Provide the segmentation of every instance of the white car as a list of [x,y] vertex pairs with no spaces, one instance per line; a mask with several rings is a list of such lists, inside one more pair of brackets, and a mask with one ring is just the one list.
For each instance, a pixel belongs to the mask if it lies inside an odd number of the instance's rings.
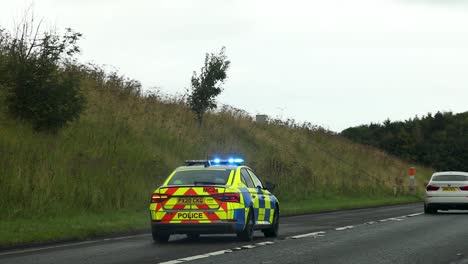
[[446,172],[438,172],[433,174],[426,188],[425,195],[424,212],[427,214],[432,214],[437,213],[437,210],[444,210],[455,209],[468,210],[468,172],[448,171]]

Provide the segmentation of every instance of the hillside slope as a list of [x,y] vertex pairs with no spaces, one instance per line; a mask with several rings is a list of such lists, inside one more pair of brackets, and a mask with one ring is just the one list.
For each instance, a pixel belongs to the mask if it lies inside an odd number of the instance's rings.
[[[142,97],[126,91],[121,84],[110,83],[104,75],[84,74],[81,85],[87,99],[87,109],[82,117],[55,135],[36,133],[27,125],[0,114],[0,218],[12,225],[10,230],[0,231],[0,239],[5,243],[30,241],[26,238],[9,240],[5,237],[12,233],[29,232],[20,226],[23,220],[29,224],[46,219],[77,218],[121,211],[141,212],[146,209],[150,193],[158,186],[174,167],[181,165],[185,159],[199,159],[216,154],[235,154],[243,157],[246,161],[262,178],[277,183],[276,193],[284,204],[308,204],[338,197],[349,199],[353,197],[370,201],[384,197],[393,197],[393,186],[397,185],[400,190],[399,196],[406,196],[407,172],[410,165],[376,149],[352,143],[342,137],[320,129],[309,129],[276,123],[258,125],[241,110],[225,109],[207,115],[203,127],[199,128],[192,113],[179,101],[158,96]],[[421,194],[423,181],[432,173],[429,169],[418,167],[418,190]],[[44,238],[67,237],[67,234],[54,234]],[[145,213],[138,217],[140,222],[147,222]],[[103,231],[93,229],[90,233]]]

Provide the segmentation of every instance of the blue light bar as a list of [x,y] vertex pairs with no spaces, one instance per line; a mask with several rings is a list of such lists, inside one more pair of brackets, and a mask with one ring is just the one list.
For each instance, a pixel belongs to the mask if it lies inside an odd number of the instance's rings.
[[240,158],[236,158],[235,160],[234,158],[234,163],[240,163],[238,164],[244,163],[244,160]]
[[224,164],[233,165],[240,165],[244,163],[244,160],[241,158],[231,158],[224,160],[217,158],[214,159],[210,161],[212,165],[220,165]]

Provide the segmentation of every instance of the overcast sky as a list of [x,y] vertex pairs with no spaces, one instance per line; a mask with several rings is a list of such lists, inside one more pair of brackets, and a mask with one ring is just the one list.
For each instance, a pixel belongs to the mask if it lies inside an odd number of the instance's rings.
[[[219,102],[243,109],[253,114],[267,114],[274,117],[293,118],[299,121],[308,121],[338,132],[348,127],[371,122],[380,122],[386,119],[399,120],[438,111],[464,112],[468,110],[468,0],[303,0],[264,1],[256,0],[35,0],[34,9],[37,17],[43,17],[49,26],[54,25],[58,28],[70,27],[83,33],[81,61],[111,66],[127,76],[141,81],[145,88],[156,87],[169,94],[182,93],[189,86],[192,72],[201,68],[205,52],[216,52],[225,45],[231,65],[223,94],[219,98]],[[31,1],[0,0],[0,25],[9,28]]]

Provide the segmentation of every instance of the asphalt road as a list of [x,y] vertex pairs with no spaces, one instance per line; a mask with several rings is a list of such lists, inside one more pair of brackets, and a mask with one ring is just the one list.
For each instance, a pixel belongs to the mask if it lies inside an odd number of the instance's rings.
[[161,245],[153,243],[149,234],[117,238],[113,238],[13,251],[0,251],[0,263],[137,263],[158,263],[162,262],[181,263],[188,261],[195,263],[237,263],[241,260],[245,263],[451,263],[464,263],[466,253],[468,257],[468,213],[455,213],[432,215],[421,215],[423,204],[410,204],[408,205],[394,206],[287,217],[281,217],[280,237],[276,239],[264,239],[262,233],[257,230],[255,240],[249,243],[239,242],[234,235],[206,235],[195,241],[191,241],[181,235],[173,236],[168,244]]
[[236,250],[230,253],[224,253],[219,255],[200,258],[190,263],[196,264],[207,263],[221,263],[225,264],[238,263],[239,258],[245,263],[358,263],[362,264],[369,263],[410,263],[414,264],[421,263],[468,263],[468,214],[464,212],[443,213],[436,215],[425,215],[397,218],[383,222],[371,223],[360,225],[345,229],[334,230],[301,238],[280,240],[270,245],[262,245],[254,244],[255,248]]

